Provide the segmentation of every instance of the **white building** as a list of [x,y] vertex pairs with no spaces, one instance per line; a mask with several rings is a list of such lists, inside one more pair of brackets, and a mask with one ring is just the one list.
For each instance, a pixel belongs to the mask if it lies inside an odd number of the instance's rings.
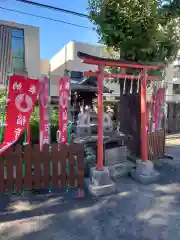
[[[79,42],[71,41],[59,51],[56,55],[51,58],[48,66],[48,61],[44,60],[41,61],[41,73],[44,74],[50,70],[51,74],[51,96],[58,96],[58,92],[57,85],[58,87],[59,76],[63,76],[65,69],[76,72],[93,71],[97,71],[97,66],[82,63],[81,59],[77,56],[77,52],[79,51],[95,56],[107,58],[112,57],[112,52],[110,53],[108,52],[104,46],[97,45],[97,46]],[[118,84],[111,84],[110,88],[114,91],[113,95],[115,95],[119,96],[119,88]],[[114,56],[118,56],[117,52],[113,52],[113,57]],[[109,88],[109,84],[104,84],[108,86]]]
[[166,97],[167,95],[166,100],[169,102],[180,102],[180,59],[178,59],[171,64],[169,66],[167,69],[166,74],[166,80],[168,88],[167,87]]
[[39,78],[41,74],[40,71],[40,48],[39,31],[38,27],[29,26],[0,20],[0,57],[1,55],[0,62],[0,73],[3,83],[7,77],[7,73],[21,73],[28,72],[28,76],[31,78]]

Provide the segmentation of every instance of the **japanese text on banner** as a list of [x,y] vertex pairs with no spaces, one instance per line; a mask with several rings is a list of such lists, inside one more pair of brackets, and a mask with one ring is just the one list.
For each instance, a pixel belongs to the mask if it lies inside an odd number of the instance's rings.
[[59,134],[60,132],[59,137],[60,137],[59,142],[67,144],[68,142],[68,107],[69,101],[70,81],[69,76],[65,76],[65,77],[60,79],[59,88]]
[[37,80],[32,79],[28,78],[26,79],[22,76],[11,76],[10,79],[8,95],[9,102],[8,100],[7,110],[6,121],[7,124],[5,128],[4,140],[0,147],[0,153],[8,148],[8,147],[5,146],[9,146],[18,140],[20,136],[23,132],[27,126],[28,123],[36,102],[37,96],[39,89],[39,81]]
[[40,91],[39,100],[40,118],[40,149],[42,152],[43,145],[45,144],[49,144],[50,141],[49,136],[49,88],[48,79],[49,78],[45,77],[41,79],[40,84]]

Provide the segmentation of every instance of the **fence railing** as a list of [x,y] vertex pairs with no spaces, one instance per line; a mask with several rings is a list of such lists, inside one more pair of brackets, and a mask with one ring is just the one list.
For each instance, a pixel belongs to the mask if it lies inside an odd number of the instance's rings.
[[154,131],[156,132],[149,132],[148,135],[147,143],[148,155],[148,159],[151,160],[158,160],[158,159],[163,157],[164,156],[165,146],[165,130],[163,129],[159,130]]
[[37,189],[52,189],[61,188],[72,187],[76,187],[81,190],[84,190],[84,148],[83,144],[60,145],[56,144],[51,144],[51,149],[49,152],[49,146],[45,145],[41,153],[40,150],[39,143],[34,145],[28,145],[24,146],[18,145],[14,146],[9,149],[4,153],[0,155],[0,192],[6,191],[11,192],[15,191],[20,192],[24,189],[28,190]]

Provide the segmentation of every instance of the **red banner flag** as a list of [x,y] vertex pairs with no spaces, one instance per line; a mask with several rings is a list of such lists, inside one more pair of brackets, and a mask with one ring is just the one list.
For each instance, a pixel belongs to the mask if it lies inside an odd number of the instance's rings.
[[27,126],[34,107],[39,89],[39,81],[37,80],[32,79],[28,78],[26,79],[22,76],[11,76],[10,79],[8,94],[8,101],[6,119],[7,126],[5,128],[4,140],[2,144],[0,146],[0,154],[4,151],[19,139],[21,135]]
[[69,97],[70,85],[69,76],[66,76],[60,79],[59,88],[59,143],[63,143],[68,144],[68,111]]
[[49,144],[50,139],[49,138],[49,90],[48,79],[49,78],[45,77],[41,79],[40,84],[39,98],[39,102],[40,120],[40,150],[42,151],[44,143],[45,144]]

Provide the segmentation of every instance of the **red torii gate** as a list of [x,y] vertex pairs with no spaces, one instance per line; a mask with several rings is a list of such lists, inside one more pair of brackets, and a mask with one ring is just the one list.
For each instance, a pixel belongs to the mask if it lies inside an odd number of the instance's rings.
[[[129,62],[121,60],[116,60],[97,57],[93,56],[81,52],[77,52],[78,57],[82,59],[83,63],[87,64],[96,65],[98,66],[98,72],[84,72],[84,76],[97,76],[98,96],[98,144],[97,170],[101,171],[104,168],[103,163],[103,82],[104,78],[117,78],[133,80],[137,80],[137,76],[133,75],[125,74],[126,68],[136,69],[140,69],[140,101],[141,107],[140,105],[141,113],[141,150],[142,160],[146,161],[148,157],[147,150],[147,122],[146,99],[146,91],[147,81],[157,81],[157,79],[161,80],[163,77],[151,76],[147,76],[147,71],[152,70],[157,70],[164,69],[164,65],[146,65],[138,63],[133,62]],[[122,67],[124,74],[110,74],[104,73],[104,67]]]

